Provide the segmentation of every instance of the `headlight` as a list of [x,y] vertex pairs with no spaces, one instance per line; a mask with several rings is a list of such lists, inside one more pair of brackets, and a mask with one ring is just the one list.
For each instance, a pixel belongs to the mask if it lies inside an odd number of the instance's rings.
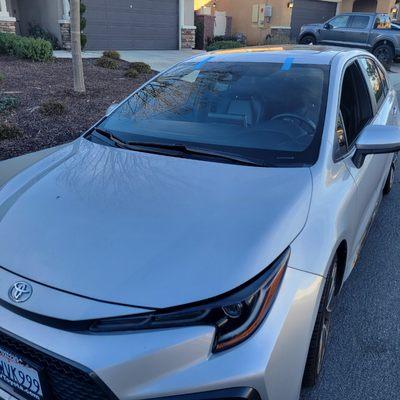
[[244,341],[256,331],[270,310],[284,276],[291,250],[287,249],[265,270],[250,281],[238,288],[228,293],[206,301],[185,306],[172,308],[138,315],[98,320],[91,324],[90,331],[97,332],[132,331],[151,329],[157,329],[198,325],[213,325],[216,329],[215,341],[213,351],[216,352],[228,349]]

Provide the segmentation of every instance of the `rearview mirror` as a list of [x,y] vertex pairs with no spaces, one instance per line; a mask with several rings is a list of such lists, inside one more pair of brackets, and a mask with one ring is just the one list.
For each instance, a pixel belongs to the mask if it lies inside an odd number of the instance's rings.
[[330,23],[325,23],[323,27],[325,27],[323,28],[329,30],[333,27],[332,26]]
[[353,157],[353,161],[356,167],[359,168],[363,165],[365,158],[368,154],[377,154],[394,153],[400,150],[400,127],[381,125],[369,125],[362,131],[356,143],[356,151]]

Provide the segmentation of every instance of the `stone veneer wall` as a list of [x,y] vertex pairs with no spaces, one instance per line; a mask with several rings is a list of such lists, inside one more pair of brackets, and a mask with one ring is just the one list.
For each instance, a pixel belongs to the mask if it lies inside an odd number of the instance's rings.
[[193,49],[195,46],[195,35],[196,29],[194,28],[186,28],[186,27],[181,29],[181,48],[184,49]]
[[71,48],[71,34],[70,23],[68,22],[60,22],[61,43],[61,47],[66,50],[70,50]]
[[11,20],[1,20],[0,18],[0,32],[11,33],[16,33],[16,22]]

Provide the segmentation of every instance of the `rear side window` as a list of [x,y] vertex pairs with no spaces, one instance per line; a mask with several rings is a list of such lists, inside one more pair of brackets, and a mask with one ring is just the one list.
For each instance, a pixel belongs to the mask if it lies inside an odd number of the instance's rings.
[[369,17],[367,16],[353,16],[351,22],[350,27],[356,29],[365,29],[368,27],[369,21]]
[[373,93],[378,107],[382,104],[385,96],[385,92],[384,85],[382,82],[378,67],[372,59],[368,58],[360,58],[360,65],[367,75],[368,81]]
[[391,29],[391,22],[389,16],[384,14],[379,14],[381,15],[377,15],[374,25],[374,29]]
[[386,76],[382,69],[378,66],[377,65],[378,72],[381,79],[382,84],[384,93],[385,95],[386,96],[389,91],[389,87]]

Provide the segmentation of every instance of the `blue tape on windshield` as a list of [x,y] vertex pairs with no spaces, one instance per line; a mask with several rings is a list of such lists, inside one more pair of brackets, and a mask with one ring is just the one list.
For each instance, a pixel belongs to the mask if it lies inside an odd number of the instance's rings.
[[290,70],[294,60],[294,58],[287,58],[284,62],[281,69],[283,71],[288,71]]
[[201,61],[196,64],[195,63],[194,70],[199,70],[203,66],[214,57],[212,56],[208,56],[210,57],[207,57]]

